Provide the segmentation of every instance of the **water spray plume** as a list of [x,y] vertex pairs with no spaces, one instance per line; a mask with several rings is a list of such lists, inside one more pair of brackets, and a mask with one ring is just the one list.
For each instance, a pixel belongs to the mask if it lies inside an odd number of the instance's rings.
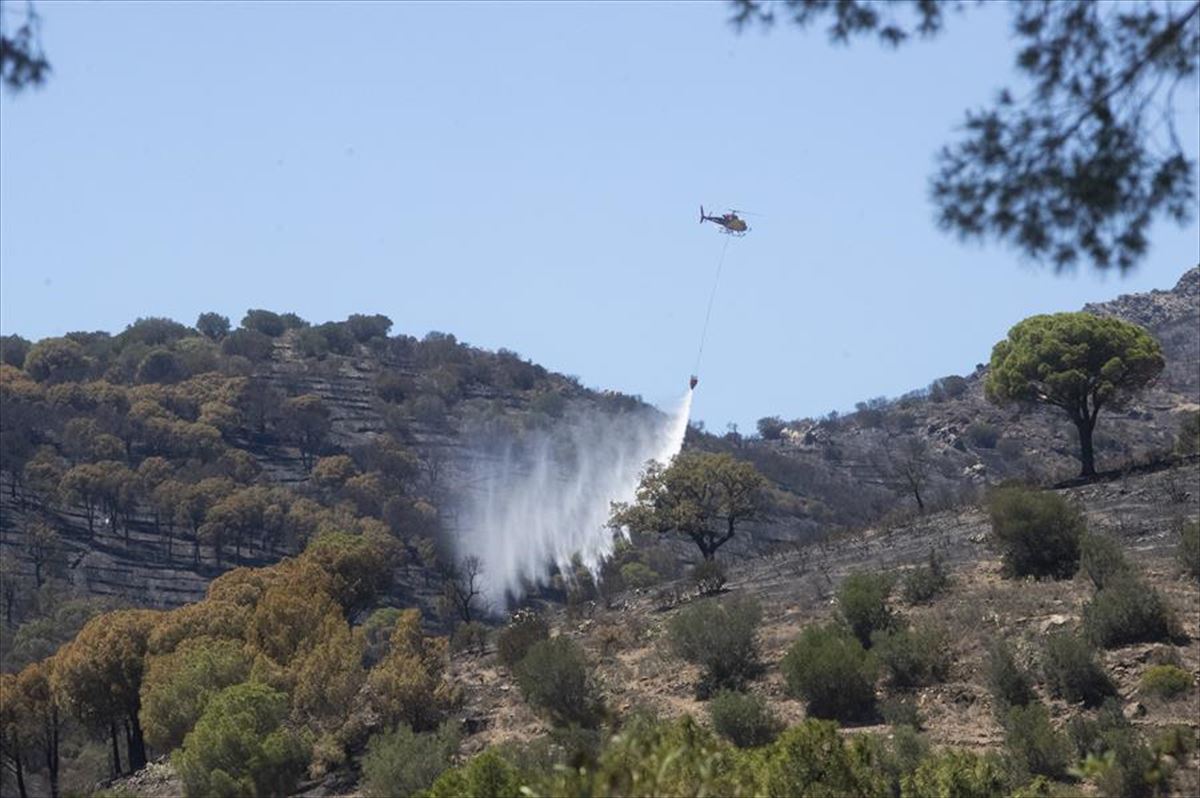
[[565,574],[572,574],[574,557],[595,576],[614,547],[614,531],[607,526],[612,503],[633,501],[643,468],[651,460],[667,463],[681,450],[689,419],[693,393],[690,387],[671,414],[648,408],[610,414],[591,405],[571,407],[554,427],[501,451],[477,457],[472,482],[476,487],[465,513],[459,541],[459,555],[477,555],[483,564],[484,588],[488,599],[498,608],[524,593],[530,586],[545,583],[552,565]]

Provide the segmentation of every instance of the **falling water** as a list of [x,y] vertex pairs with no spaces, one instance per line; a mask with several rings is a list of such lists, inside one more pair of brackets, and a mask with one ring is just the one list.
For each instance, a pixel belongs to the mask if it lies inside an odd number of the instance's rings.
[[665,414],[651,407],[611,414],[592,405],[572,405],[552,428],[497,452],[476,458],[472,483],[475,488],[466,508],[458,542],[460,556],[474,555],[482,561],[485,594],[495,608],[501,608],[513,597],[518,597],[531,585],[544,583],[552,564],[568,573],[573,556],[578,556],[586,568],[595,573],[614,547],[613,530],[607,527],[611,501],[632,501],[642,472],[648,461],[669,462],[683,446],[693,395],[689,390],[672,413]]

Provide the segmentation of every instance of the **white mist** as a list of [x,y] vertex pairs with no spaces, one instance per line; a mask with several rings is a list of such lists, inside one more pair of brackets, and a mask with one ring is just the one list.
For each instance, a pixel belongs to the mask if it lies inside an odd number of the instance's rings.
[[671,414],[648,409],[611,414],[594,407],[572,406],[552,428],[509,447],[499,455],[482,455],[476,458],[471,481],[473,490],[461,522],[458,546],[460,556],[474,555],[482,561],[485,594],[495,609],[502,609],[510,599],[519,597],[528,586],[545,582],[552,564],[569,574],[572,557],[577,554],[584,565],[595,574],[614,546],[613,530],[607,527],[611,501],[633,501],[641,473],[650,459],[667,463],[681,450],[690,414],[692,391],[688,391]]

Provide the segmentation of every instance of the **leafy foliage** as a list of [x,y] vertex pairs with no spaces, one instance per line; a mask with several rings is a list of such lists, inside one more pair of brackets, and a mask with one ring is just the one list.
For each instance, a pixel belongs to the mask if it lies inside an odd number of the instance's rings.
[[1200,519],[1182,523],[1180,530],[1180,541],[1177,555],[1186,572],[1196,579],[1200,579]]
[[716,551],[733,537],[739,524],[760,518],[765,508],[761,497],[766,482],[751,463],[738,460],[728,454],[687,450],[675,457],[668,467],[652,462],[642,476],[633,505],[615,504],[610,523],[615,527],[626,527],[637,533],[654,534],[679,533],[689,538],[697,545],[705,559],[712,559]]
[[988,501],[988,510],[991,518],[993,539],[1000,549],[1005,572],[1011,576],[1053,577],[1058,579],[1071,578],[1078,568],[1080,540],[1086,528],[1086,523],[1081,513],[1060,496],[1047,492],[1036,492],[1017,487],[1007,487],[993,491]]
[[905,798],[922,798],[926,796],[971,796],[975,798],[1004,798],[1012,793],[1010,784],[1001,761],[994,753],[981,755],[969,751],[949,749],[922,760],[911,774],[903,778],[901,795]]
[[782,728],[782,724],[768,706],[762,697],[729,690],[720,690],[710,701],[708,707],[714,730],[740,748],[758,747],[773,742]]
[[1082,476],[1094,475],[1093,433],[1099,412],[1105,407],[1120,407],[1161,372],[1165,363],[1160,345],[1144,328],[1114,317],[1102,317],[1084,312],[1032,316],[1019,323],[1010,330],[1007,338],[994,346],[985,386],[985,394],[993,402],[1032,402],[1054,406],[1063,410],[1077,429],[1081,448]]
[[1097,706],[1106,698],[1116,694],[1115,686],[1097,661],[1095,651],[1084,639],[1065,633],[1059,633],[1048,638],[1045,644],[1042,667],[1047,685],[1054,694],[1072,703],[1082,702],[1089,706]]
[[1061,778],[1066,775],[1066,769],[1070,759],[1070,744],[1066,737],[1054,729],[1050,722],[1048,710],[1041,703],[1032,702],[1024,706],[1012,706],[1005,719],[1006,743],[1011,754],[1025,772],[1034,775],[1042,775],[1052,778]]
[[601,713],[601,705],[592,682],[586,660],[580,648],[570,640],[561,636],[534,643],[515,669],[515,676],[525,699],[531,704],[547,713],[554,722],[564,725],[576,724],[588,727],[597,721]]
[[1012,650],[1004,641],[998,640],[989,648],[986,666],[986,675],[987,685],[994,699],[998,713],[1002,716],[1006,715],[1009,708],[1027,705],[1034,700],[1033,681],[1027,672],[1016,663]]
[[497,656],[500,662],[511,670],[519,663],[534,644],[549,639],[549,627],[544,618],[533,610],[523,609],[515,612],[506,626],[498,632],[496,638]]
[[1130,577],[1133,573],[1133,568],[1127,559],[1119,542],[1111,537],[1089,532],[1081,537],[1080,550],[1080,562],[1083,569],[1097,589],[1102,589],[1117,580]]
[[762,609],[752,596],[734,596],[722,601],[705,598],[686,607],[668,622],[668,636],[672,650],[677,655],[704,668],[701,684],[697,687],[698,694],[703,697],[720,688],[739,689],[759,672],[760,667],[756,637]]
[[913,627],[874,633],[872,650],[890,677],[892,685],[899,688],[913,688],[945,681],[951,664],[950,642],[947,634],[943,629],[927,624]]
[[917,567],[905,573],[901,585],[901,593],[908,604],[920,604],[929,602],[947,589],[950,583],[950,578],[942,559],[935,550],[930,549],[927,565]]
[[170,751],[180,745],[202,715],[209,700],[224,688],[242,683],[249,674],[251,662],[238,642],[197,636],[186,641],[171,653],[150,658],[142,690],[140,716],[148,743],[158,751]]
[[1156,642],[1172,638],[1174,624],[1170,610],[1161,594],[1139,579],[1127,575],[1107,583],[1083,609],[1084,633],[1094,644],[1107,648],[1111,648],[1138,642]]
[[451,766],[452,758],[458,746],[458,736],[448,724],[435,732],[415,733],[407,726],[401,725],[393,731],[377,734],[370,739],[362,763],[362,770],[367,793],[371,795],[412,796],[430,788],[438,777]]
[[172,758],[190,797],[223,794],[262,796],[287,794],[299,776],[307,755],[299,741],[281,726],[287,712],[287,696],[264,685],[251,682],[226,688],[212,698],[193,730]]
[[1174,698],[1190,690],[1193,685],[1194,681],[1190,673],[1183,669],[1174,665],[1164,664],[1152,666],[1145,671],[1140,682],[1140,689],[1144,693],[1166,699]]
[[789,693],[806,701],[809,714],[819,718],[846,720],[868,720],[875,711],[875,682],[879,668],[877,659],[863,647],[856,637],[838,625],[831,624],[822,627],[812,626],[804,629],[797,641],[788,649],[781,665]]
[[[1174,90],[1200,67],[1200,4],[1162,6],[1152,2],[1124,2],[1119,13],[1110,15],[1089,0],[1014,5],[1013,25],[1018,67],[1035,89],[1022,95],[1004,88],[991,108],[967,113],[964,139],[942,148],[932,190],[941,226],[969,239],[992,237],[1011,243],[1029,257],[1048,260],[1061,269],[1086,256],[1095,267],[1129,269],[1147,250],[1146,232],[1158,215],[1183,222],[1189,215],[1194,167],[1175,130]],[[802,28],[831,16],[829,34],[836,43],[872,33],[889,46],[899,46],[915,34],[928,39],[943,30],[946,4],[914,0],[910,3],[852,0],[837,3],[808,0],[734,0],[734,22],[740,27],[756,21],[770,26],[780,7]],[[912,22],[901,21],[903,7],[912,11]]]
[[875,632],[886,632],[896,627],[898,620],[886,603],[894,582],[889,575],[861,572],[848,574],[840,585],[837,596],[838,611],[850,629],[864,647],[870,647]]

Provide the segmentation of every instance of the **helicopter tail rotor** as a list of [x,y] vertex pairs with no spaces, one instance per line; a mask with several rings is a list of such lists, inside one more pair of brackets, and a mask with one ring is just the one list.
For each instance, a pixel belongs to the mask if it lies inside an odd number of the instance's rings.
[[702,225],[705,220],[705,216],[703,207],[701,204],[700,209],[700,220],[699,220]]

